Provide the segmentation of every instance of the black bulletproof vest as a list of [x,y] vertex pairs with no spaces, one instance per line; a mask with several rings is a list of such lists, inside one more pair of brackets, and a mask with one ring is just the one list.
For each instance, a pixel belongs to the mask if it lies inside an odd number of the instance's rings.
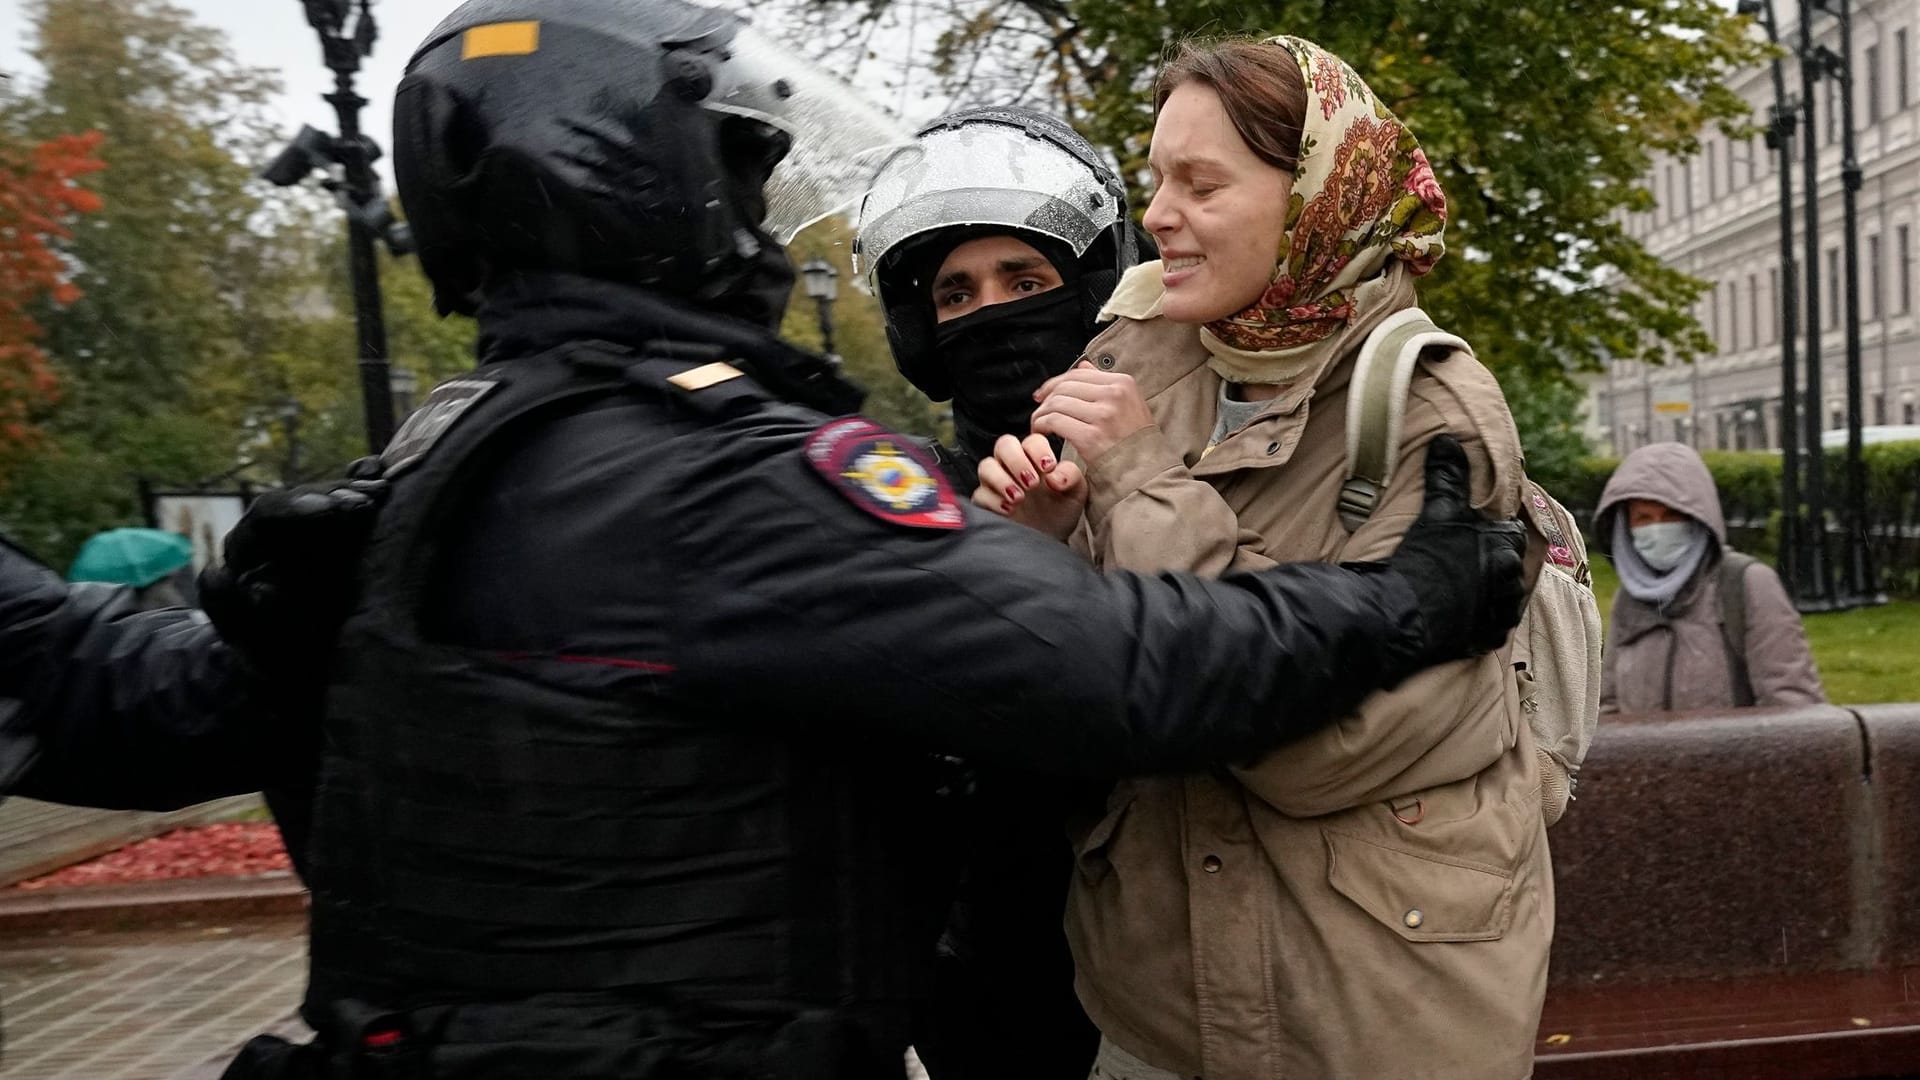
[[[900,816],[898,805],[876,815],[873,787],[856,782],[873,765],[827,753],[754,718],[719,717],[674,699],[665,674],[495,653],[425,639],[421,611],[442,538],[459,528],[462,500],[525,432],[620,395],[636,396],[668,426],[686,427],[688,414],[786,410],[744,377],[689,393],[666,380],[700,364],[621,353],[584,351],[492,365],[437,388],[384,455],[397,476],[364,563],[362,608],[344,629],[335,667],[313,841],[311,981],[305,1013],[325,1040],[351,1047],[391,1027],[428,1046],[499,1044],[504,1064],[454,1075],[647,1076],[663,1061],[699,1060],[716,1038],[728,1049],[690,1074],[667,1069],[659,1075],[898,1077],[903,1005],[911,974],[898,889],[874,881],[872,823]],[[635,439],[665,438],[637,419]]]

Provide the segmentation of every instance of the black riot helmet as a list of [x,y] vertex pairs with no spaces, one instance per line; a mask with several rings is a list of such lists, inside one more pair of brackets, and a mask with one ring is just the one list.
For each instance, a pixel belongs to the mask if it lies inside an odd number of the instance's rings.
[[[897,156],[879,173],[861,205],[854,253],[855,269],[882,304],[896,365],[908,380],[936,401],[957,396],[953,378],[938,354],[930,280],[946,256],[962,243],[985,235],[1012,235],[1028,242],[1054,263],[1066,287],[1076,291],[1088,339],[1092,336],[1096,317],[1126,270],[1140,262],[1151,245],[1127,214],[1125,185],[1092,145],[1060,119],[1016,105],[961,110],[933,120],[916,134],[917,154]],[[1061,369],[1074,357],[1059,357]]]
[[891,116],[734,15],[678,0],[470,0],[442,22],[415,53],[395,97],[396,183],[440,309],[472,314],[482,291],[518,271],[561,271],[648,288],[764,324],[777,321],[793,278],[782,246],[800,227],[854,203],[887,158],[910,144],[909,134]]

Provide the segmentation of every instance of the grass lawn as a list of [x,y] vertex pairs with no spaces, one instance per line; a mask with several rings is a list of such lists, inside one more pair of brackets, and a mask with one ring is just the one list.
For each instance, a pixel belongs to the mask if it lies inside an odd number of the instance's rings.
[[[1840,705],[1920,701],[1920,602],[1895,601],[1878,608],[1804,616],[1804,620],[1814,657],[1830,699]],[[1603,620],[1610,620],[1611,604],[1619,583],[1611,562],[1596,554],[1593,561],[1595,588]]]

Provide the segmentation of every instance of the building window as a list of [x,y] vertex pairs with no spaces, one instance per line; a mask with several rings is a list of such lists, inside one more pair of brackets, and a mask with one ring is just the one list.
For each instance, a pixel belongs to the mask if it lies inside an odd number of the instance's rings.
[[1837,79],[1829,77],[1825,81],[1826,88],[1825,129],[1827,145],[1833,145],[1836,141],[1839,125],[1839,84]]
[[1673,221],[1677,216],[1679,207],[1678,196],[1678,191],[1675,179],[1675,167],[1670,164],[1665,167],[1665,176],[1666,198],[1664,202],[1665,216],[1667,221]]
[[1776,267],[1769,270],[1769,284],[1768,288],[1769,306],[1769,344],[1777,344],[1780,339],[1780,310],[1783,302],[1780,291],[1779,271]]
[[1902,407],[1903,423],[1909,425],[1915,424],[1917,417],[1916,402],[1908,397],[1903,403]]
[[1877,319],[1881,317],[1882,305],[1881,276],[1881,244],[1879,236],[1870,236],[1867,240],[1868,279],[1867,298],[1867,319]]
[[1750,274],[1748,278],[1749,303],[1748,338],[1748,347],[1757,347],[1760,343],[1760,332],[1759,328],[1761,303],[1761,295],[1757,274]]
[[1828,430],[1836,430],[1846,426],[1845,410],[1842,404],[1838,402],[1829,402],[1828,409],[1830,420]]
[[1708,196],[1709,200],[1717,199],[1719,194],[1718,185],[1719,178],[1717,144],[1711,141],[1706,144],[1706,161]]
[[1716,353],[1723,351],[1721,347],[1722,338],[1719,317],[1719,306],[1720,286],[1716,283],[1710,287],[1707,298],[1707,307],[1704,322]]
[[1885,425],[1887,421],[1885,394],[1877,392],[1872,397],[1872,405],[1873,425]]
[[1867,47],[1864,51],[1865,79],[1865,102],[1866,122],[1870,125],[1878,123],[1881,118],[1881,77],[1880,50],[1878,45]]
[[1907,29],[1903,28],[1895,31],[1893,36],[1896,98],[1898,108],[1904,110],[1912,103],[1911,70],[1911,62],[1909,56],[1909,37]]
[[1896,232],[1896,275],[1898,303],[1898,314],[1907,314],[1911,308],[1911,289],[1913,256],[1910,245],[1910,226],[1900,225]]
[[1772,437],[1766,440],[1767,446],[1771,448],[1778,448],[1784,443],[1780,433],[1783,431],[1783,406],[1779,400],[1774,400],[1771,404],[1772,428]]
[[1826,254],[1826,273],[1827,297],[1826,326],[1830,328],[1838,324],[1839,318],[1839,252],[1837,248],[1829,248]]

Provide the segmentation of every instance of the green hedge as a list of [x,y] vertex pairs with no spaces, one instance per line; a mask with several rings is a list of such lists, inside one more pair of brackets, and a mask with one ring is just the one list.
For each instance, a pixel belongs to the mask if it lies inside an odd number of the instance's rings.
[[[1882,588],[1902,596],[1920,596],[1920,441],[1869,445],[1863,451],[1867,497],[1867,530]],[[1782,460],[1775,452],[1708,452],[1702,455],[1718,487],[1733,544],[1754,554],[1771,555],[1777,541]],[[1592,515],[1619,459],[1588,457],[1563,470],[1532,476],[1575,513],[1591,533]],[[1846,487],[1844,450],[1830,450],[1824,454],[1828,520],[1833,554],[1838,555],[1844,546],[1838,530]]]

